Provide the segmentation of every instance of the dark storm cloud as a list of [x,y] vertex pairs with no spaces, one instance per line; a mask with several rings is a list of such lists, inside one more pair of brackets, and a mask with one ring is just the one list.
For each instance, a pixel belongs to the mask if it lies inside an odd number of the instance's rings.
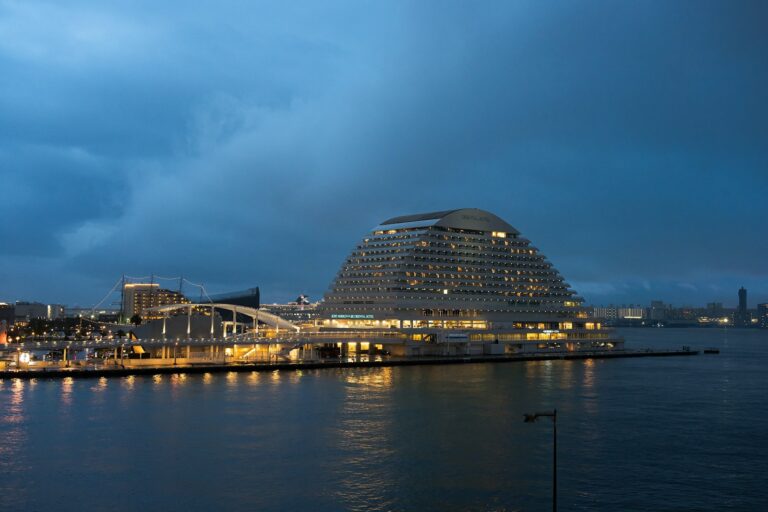
[[305,291],[318,298],[360,236],[382,219],[403,213],[471,206],[495,211],[530,237],[591,302],[647,300],[652,297],[681,301],[730,300],[741,283],[768,299],[764,223],[768,185],[768,119],[763,91],[768,90],[764,4],[743,2],[571,3],[340,3],[275,5],[232,2],[215,9],[187,2],[182,5],[73,3],[65,9],[51,4],[5,2],[0,9],[0,95],[0,168],[4,192],[1,260],[2,297],[95,302],[120,274],[184,274],[219,290],[261,285],[267,298],[283,300]]

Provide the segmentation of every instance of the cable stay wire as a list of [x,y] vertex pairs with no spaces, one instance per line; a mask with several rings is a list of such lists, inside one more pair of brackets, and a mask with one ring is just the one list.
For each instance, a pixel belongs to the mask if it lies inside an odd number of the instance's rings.
[[91,313],[93,314],[96,309],[106,300],[110,297],[112,293],[116,290],[123,280],[123,278],[120,278],[105,296],[96,304],[91,308]]
[[101,306],[118,288],[122,284],[127,280],[136,281],[140,281],[150,279],[154,279],[168,281],[179,281],[198,288],[200,289],[201,293],[208,300],[209,304],[214,302],[208,293],[203,284],[195,283],[181,276],[177,277],[168,277],[152,275],[153,276],[129,276],[125,275],[118,279],[106,295],[97,303],[91,308],[91,313],[93,314],[97,308]]
[[123,277],[127,280],[141,281],[146,280],[151,278],[153,276],[142,276],[138,277],[134,276],[127,276],[127,275]]
[[188,284],[199,288],[204,296],[207,298],[210,303],[214,302],[207,292],[203,284],[201,284],[195,283],[190,281],[185,278],[181,277],[181,278],[184,282]]

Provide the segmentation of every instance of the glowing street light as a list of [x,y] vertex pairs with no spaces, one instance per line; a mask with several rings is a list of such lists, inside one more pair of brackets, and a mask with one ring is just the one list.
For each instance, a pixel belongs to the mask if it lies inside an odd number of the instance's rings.
[[551,417],[553,422],[553,481],[552,496],[553,512],[557,512],[557,444],[556,421],[556,409],[550,412],[540,412],[529,414],[524,414],[524,422],[529,423],[535,423],[539,417]]

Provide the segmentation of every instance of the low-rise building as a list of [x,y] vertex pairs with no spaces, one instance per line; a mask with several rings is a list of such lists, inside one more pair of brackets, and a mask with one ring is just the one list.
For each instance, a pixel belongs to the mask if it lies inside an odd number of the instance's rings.
[[48,305],[37,302],[18,301],[15,305],[15,322],[28,322],[34,319],[48,319]]

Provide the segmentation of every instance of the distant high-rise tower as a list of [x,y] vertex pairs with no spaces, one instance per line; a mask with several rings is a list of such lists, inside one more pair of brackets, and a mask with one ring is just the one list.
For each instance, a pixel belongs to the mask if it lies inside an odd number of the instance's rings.
[[747,309],[747,290],[743,287],[741,287],[738,292],[739,303],[736,312],[734,316],[734,322],[735,326],[740,326],[742,327],[750,325],[750,318]]

